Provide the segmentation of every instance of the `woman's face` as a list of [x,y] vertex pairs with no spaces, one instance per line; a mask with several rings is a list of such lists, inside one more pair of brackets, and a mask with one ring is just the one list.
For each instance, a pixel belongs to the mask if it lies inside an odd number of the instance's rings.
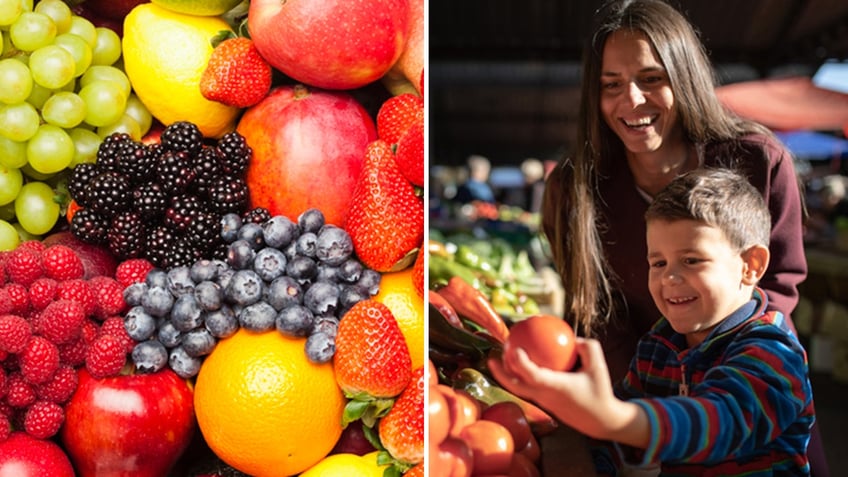
[[600,105],[602,116],[608,125],[622,141],[627,150],[635,154],[656,152],[673,137],[680,137],[676,104],[666,70],[643,32],[619,29],[608,36],[603,51],[600,82]]

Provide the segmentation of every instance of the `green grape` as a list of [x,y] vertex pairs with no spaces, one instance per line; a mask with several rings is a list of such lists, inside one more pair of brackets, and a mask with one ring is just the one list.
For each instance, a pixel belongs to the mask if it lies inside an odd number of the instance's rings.
[[25,229],[23,227],[18,221],[12,224],[18,234],[20,242],[23,242],[33,240],[40,240],[41,236],[37,234],[33,234],[29,232]]
[[10,251],[16,249],[20,243],[20,239],[16,228],[11,224],[5,220],[0,219],[0,251]]
[[106,80],[116,82],[125,93],[125,98],[128,98],[131,93],[131,84],[128,77],[124,71],[114,66],[92,65],[88,69],[80,78],[79,85],[82,88],[94,81]]
[[58,89],[66,85],[74,78],[76,69],[76,62],[73,56],[66,49],[61,46],[53,44],[42,47],[32,52],[29,63],[29,67],[32,75],[33,81],[49,89]]
[[52,178],[56,173],[52,173],[46,174],[37,171],[28,163],[20,168],[21,172],[28,178],[33,180],[42,181],[46,181]]
[[139,125],[141,135],[144,136],[150,129],[153,119],[152,115],[144,104],[135,94],[131,94],[127,101],[126,108],[124,113],[134,118]]
[[123,90],[120,85],[113,81],[101,80],[96,80],[82,87],[79,92],[79,96],[86,104],[87,109],[85,122],[93,126],[104,126],[115,122],[119,120],[123,114],[126,104],[126,97]]
[[13,141],[24,142],[30,139],[37,131],[40,120],[39,115],[35,108],[27,102],[4,106],[0,107],[0,134]]
[[68,133],[74,143],[75,152],[72,161],[68,167],[73,168],[82,163],[92,163],[96,162],[96,155],[99,147],[102,142],[102,138],[97,134],[90,130],[80,127],[71,129]]
[[55,40],[55,44],[63,48],[74,58],[75,64],[75,68],[74,77],[80,77],[88,68],[92,61],[92,48],[81,38],[75,34],[65,33],[57,36]]
[[0,166],[0,205],[5,205],[14,201],[18,194],[23,184],[23,176],[20,170],[16,168],[9,168]]
[[47,233],[55,224],[59,216],[60,209],[59,204],[53,200],[54,195],[53,188],[42,182],[34,181],[26,183],[21,189],[15,201],[15,214],[21,227],[27,232],[34,235],[41,235]]
[[116,122],[105,126],[98,127],[96,131],[101,138],[105,138],[114,133],[127,133],[134,141],[140,141],[142,136],[139,124],[131,115],[123,114],[121,118]]
[[33,12],[24,12],[19,17],[17,21],[10,26],[9,33],[12,44],[18,49],[29,52],[48,45],[52,43],[57,33],[55,24],[51,18],[45,14]]
[[92,64],[97,65],[102,65],[106,66],[114,64],[120,58],[122,51],[121,39],[116,32],[109,28],[103,27],[96,27],[97,34],[95,46],[93,48]]
[[13,24],[24,11],[22,3],[17,0],[0,0],[0,26],[6,27]]
[[0,167],[17,168],[23,167],[27,163],[26,150],[26,143],[11,140],[0,134]]
[[86,115],[86,104],[78,95],[72,92],[61,91],[56,93],[49,98],[44,104],[41,111],[41,116],[47,123],[55,125],[65,129],[73,128],[82,123]]
[[96,28],[92,22],[83,17],[74,15],[71,19],[71,24],[67,32],[68,33],[76,34],[86,41],[91,48],[94,48],[96,44]]
[[73,14],[69,6],[64,2],[60,0],[41,0],[34,6],[34,11],[40,13],[45,14],[53,20],[57,29],[57,33],[62,33],[67,31],[70,27]]
[[25,101],[32,91],[33,83],[29,68],[18,60],[8,58],[0,60],[0,82],[3,86],[0,90],[0,102],[11,104],[19,103]]
[[50,174],[58,172],[64,169],[70,164],[75,152],[73,141],[64,129],[51,124],[42,124],[27,144],[27,157],[29,165],[36,171],[43,174]]
[[11,221],[15,219],[14,210],[14,202],[13,202],[0,207],[0,220]]

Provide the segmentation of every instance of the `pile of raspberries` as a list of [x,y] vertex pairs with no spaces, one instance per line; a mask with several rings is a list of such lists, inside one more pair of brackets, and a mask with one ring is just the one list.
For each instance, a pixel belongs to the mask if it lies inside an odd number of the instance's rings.
[[100,276],[85,278],[84,264],[72,248],[57,244],[46,246],[40,241],[31,240],[22,243],[14,250],[0,253],[0,441],[5,440],[12,429],[24,431],[37,438],[48,438],[56,435],[64,420],[64,406],[76,390],[78,382],[77,369],[83,367],[95,378],[115,376],[121,372],[135,343],[126,332],[122,315],[127,309],[122,295],[126,285],[143,279],[152,265],[144,259],[130,260],[119,264],[114,277]]

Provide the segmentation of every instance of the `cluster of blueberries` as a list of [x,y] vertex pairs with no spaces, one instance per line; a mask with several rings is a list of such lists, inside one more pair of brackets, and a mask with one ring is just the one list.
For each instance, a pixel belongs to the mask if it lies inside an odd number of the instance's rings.
[[361,263],[355,256],[350,236],[344,229],[326,223],[320,209],[309,209],[298,216],[297,222],[279,214],[261,223],[245,221],[235,212],[221,218],[221,235],[228,246],[226,260],[201,259],[189,266],[180,266],[165,270],[157,267],[148,273],[145,280],[127,287],[124,292],[125,301],[131,307],[125,316],[125,328],[137,343],[131,355],[138,372],[154,372],[168,366],[181,377],[190,378],[198,373],[204,357],[212,351],[219,340],[229,337],[241,328],[258,333],[276,330],[290,337],[306,337],[305,352],[311,362],[322,363],[332,360],[335,350],[335,338],[340,319],[353,305],[378,293],[381,275]]

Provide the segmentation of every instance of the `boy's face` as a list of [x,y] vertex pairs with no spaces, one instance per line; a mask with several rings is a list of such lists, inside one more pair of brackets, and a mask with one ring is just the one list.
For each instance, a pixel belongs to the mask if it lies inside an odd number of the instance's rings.
[[652,297],[663,316],[667,318],[674,330],[686,336],[690,347],[702,342],[714,327],[726,317],[751,299],[753,286],[757,282],[748,278],[749,265],[745,254],[733,248],[721,230],[693,220],[650,220],[647,225],[647,240],[649,271],[649,287]]

